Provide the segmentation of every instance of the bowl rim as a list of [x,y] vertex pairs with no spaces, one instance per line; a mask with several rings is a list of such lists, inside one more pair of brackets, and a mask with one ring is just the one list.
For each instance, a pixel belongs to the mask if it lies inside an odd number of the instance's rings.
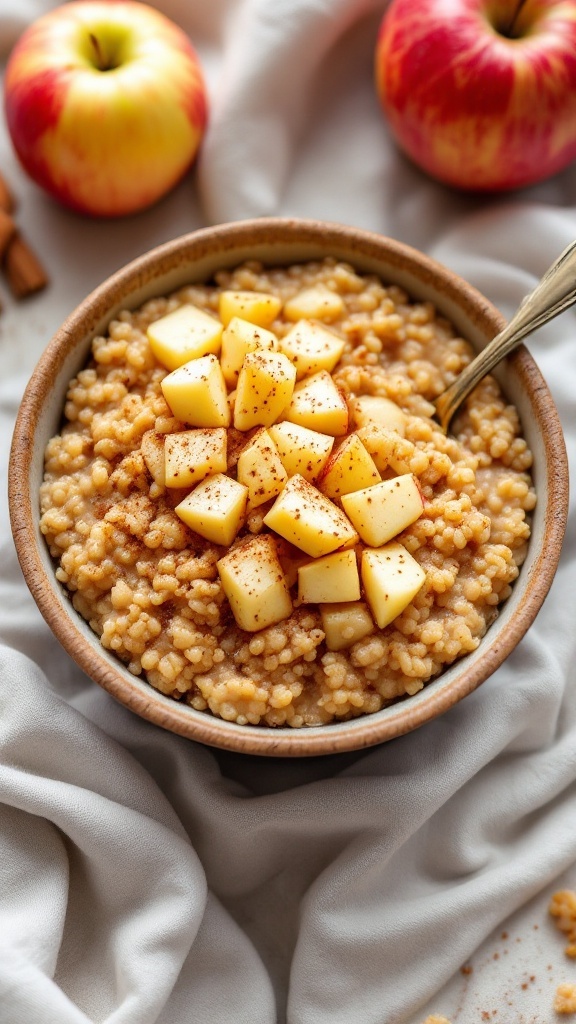
[[379,712],[340,723],[304,728],[237,725],[179,703],[137,679],[119,661],[114,664],[72,606],[57,593],[58,583],[46,570],[38,548],[37,521],[30,484],[35,424],[53,379],[70,353],[92,333],[116,301],[131,295],[190,260],[227,254],[228,265],[235,265],[229,255],[249,246],[315,246],[336,254],[345,249],[347,262],[383,259],[397,270],[415,274],[424,287],[431,285],[485,333],[495,334],[505,324],[502,314],[478,290],[441,263],[405,243],[377,233],[342,224],[308,219],[271,217],[222,224],[193,231],[156,246],[116,271],[79,303],[49,341],[28,382],[18,411],[10,452],[8,482],[10,520],[17,555],[26,583],[41,613],[59,641],[83,671],[128,709],[161,727],[204,744],[244,753],[272,756],[316,756],[360,749],[395,738],[442,714],[485,681],[502,663],[531,626],[551,585],[559,560],[568,515],[568,467],[566,449],[559,417],[548,387],[528,350],[523,345],[507,360],[546,426],[543,436],[548,499],[544,524],[544,541],[506,629],[491,643],[489,637],[482,658],[465,664],[470,655],[459,660],[455,677],[442,685],[448,669],[419,692]]

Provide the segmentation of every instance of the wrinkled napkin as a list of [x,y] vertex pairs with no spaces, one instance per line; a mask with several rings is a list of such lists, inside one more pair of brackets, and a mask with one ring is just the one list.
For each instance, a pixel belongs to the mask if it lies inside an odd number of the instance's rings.
[[[89,290],[128,260],[156,244],[206,224],[264,214],[311,216],[370,228],[419,247],[458,271],[509,315],[552,260],[576,234],[576,169],[517,194],[489,199],[459,195],[431,181],[399,155],[387,132],[373,88],[373,50],[385,0],[159,0],[158,6],[190,33],[203,62],[211,101],[211,127],[195,171],[156,207],[122,222],[90,222],[58,207],[25,178],[0,125],[0,167],[19,198],[18,222],[50,269],[51,287],[30,301],[18,304],[3,290],[0,323],[0,411],[2,488],[0,558],[0,1024],[418,1024],[433,1010],[458,1023],[551,1020],[555,986],[576,976],[546,909],[555,887],[576,885],[576,632],[574,625],[576,538],[572,513],[557,579],[532,629],[503,666],[462,704],[414,733],[362,753],[295,761],[254,758],[211,750],[158,729],[122,708],[81,673],[50,633],[23,583],[10,535],[5,493],[9,440],[19,398],[35,363],[53,331]],[[576,457],[574,312],[567,312],[528,342],[560,409],[573,470]],[[0,52],[3,59],[26,24],[53,5],[47,0],[0,0]]]

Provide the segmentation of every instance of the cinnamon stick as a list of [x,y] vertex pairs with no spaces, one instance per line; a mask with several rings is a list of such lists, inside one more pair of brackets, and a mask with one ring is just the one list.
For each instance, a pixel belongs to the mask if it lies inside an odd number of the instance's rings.
[[4,177],[0,173],[0,209],[9,214],[10,214],[14,211],[16,204],[11,191]]
[[16,224],[10,215],[0,206],[0,260],[4,255],[9,243],[15,234],[16,228]]
[[24,298],[44,288],[48,283],[48,277],[43,267],[35,253],[19,231],[15,231],[7,246],[3,261],[3,268],[12,294],[18,299]]

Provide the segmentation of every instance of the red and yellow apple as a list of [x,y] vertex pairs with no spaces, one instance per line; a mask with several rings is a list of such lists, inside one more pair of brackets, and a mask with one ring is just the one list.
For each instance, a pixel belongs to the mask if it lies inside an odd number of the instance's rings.
[[10,56],[5,75],[5,106],[8,129],[17,154],[25,170],[44,190],[69,207],[92,216],[119,216],[138,211],[155,202],[178,182],[194,161],[206,124],[207,106],[205,85],[197,56],[185,33],[162,14],[137,0],[73,0],[40,18],[21,35]]
[[576,0],[393,0],[382,19],[376,50],[376,87],[390,128],[401,148],[426,172],[446,183],[464,189],[490,191],[508,190],[538,182],[562,170],[576,158]]

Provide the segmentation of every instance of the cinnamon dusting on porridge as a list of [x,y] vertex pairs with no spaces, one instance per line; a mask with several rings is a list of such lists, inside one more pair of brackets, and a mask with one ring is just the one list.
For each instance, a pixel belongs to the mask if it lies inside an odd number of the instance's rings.
[[[375,712],[394,700],[416,693],[454,660],[474,650],[508,595],[525,556],[535,495],[530,475],[531,459],[516,413],[491,376],[478,385],[456,422],[456,435],[445,436],[433,419],[433,400],[470,361],[473,351],[429,302],[412,301],[401,289],[330,260],[270,270],[252,262],[119,315],[93,343],[90,361],[69,385],[61,432],[47,445],[41,497],[41,527],[57,566],[56,575],[105,647],[162,693],[231,721],[272,726],[313,726]],[[148,337],[148,328],[177,310],[192,308],[209,316],[201,328],[217,335],[182,366]],[[245,297],[223,331],[236,330],[242,352],[220,349],[225,304],[236,291]],[[183,368],[187,393],[196,395],[190,414],[181,404]],[[256,292],[269,299],[266,315],[248,299]]]

